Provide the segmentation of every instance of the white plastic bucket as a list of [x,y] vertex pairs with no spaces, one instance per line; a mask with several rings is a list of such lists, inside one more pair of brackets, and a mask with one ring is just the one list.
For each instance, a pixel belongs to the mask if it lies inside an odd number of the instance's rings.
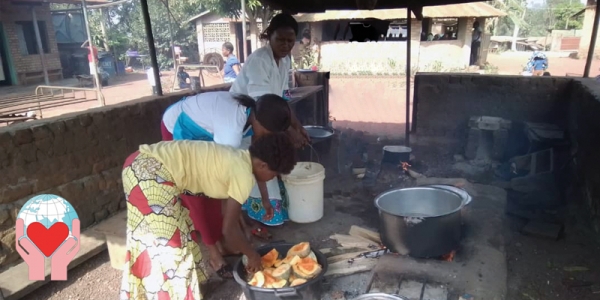
[[291,221],[297,223],[310,223],[318,221],[323,217],[324,211],[324,194],[323,185],[325,177],[325,168],[320,164],[312,162],[298,162],[290,174],[282,177],[286,188],[289,199],[289,208],[288,213]]

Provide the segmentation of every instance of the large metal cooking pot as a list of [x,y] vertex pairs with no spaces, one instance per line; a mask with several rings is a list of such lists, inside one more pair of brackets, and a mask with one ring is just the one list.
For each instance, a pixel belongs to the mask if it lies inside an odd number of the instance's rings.
[[352,299],[355,300],[408,300],[408,298],[396,295],[392,295],[383,293],[368,293],[370,294],[366,294],[358,296],[359,297]]
[[392,251],[404,255],[408,255],[419,258],[439,257],[457,249],[461,238],[461,210],[465,202],[460,195],[450,190],[432,187],[412,187],[414,188],[393,189],[383,193],[376,197],[375,204],[379,211],[381,236],[383,244]]

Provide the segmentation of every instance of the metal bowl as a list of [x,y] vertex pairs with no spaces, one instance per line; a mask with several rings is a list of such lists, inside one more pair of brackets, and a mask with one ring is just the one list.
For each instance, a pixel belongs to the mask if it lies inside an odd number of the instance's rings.
[[303,126],[306,131],[311,139],[312,140],[321,140],[326,139],[331,137],[334,133],[333,129],[324,126],[320,126],[306,125],[308,126]]
[[401,296],[381,293],[368,293],[370,294],[365,294],[353,299],[354,300],[408,300],[408,298],[405,298]]

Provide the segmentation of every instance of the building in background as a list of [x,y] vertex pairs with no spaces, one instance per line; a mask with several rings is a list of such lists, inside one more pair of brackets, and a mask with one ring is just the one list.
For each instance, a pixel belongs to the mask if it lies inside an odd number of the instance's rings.
[[[405,9],[390,9],[386,10],[327,11],[322,13],[299,14],[294,16],[301,26],[300,31],[309,26],[313,41],[319,45],[319,60],[321,69],[339,73],[359,73],[365,71],[376,73],[403,72],[406,58],[407,21]],[[411,64],[413,69],[421,71],[461,70],[469,65],[473,24],[478,19],[481,28],[485,28],[486,19],[504,16],[503,12],[484,2],[471,3],[423,7],[423,21],[418,21],[413,15],[411,21]],[[350,30],[351,24],[372,18],[388,21],[389,25],[385,36],[379,37],[379,42],[354,43],[347,41],[353,36]],[[485,65],[487,46],[489,42],[489,34],[484,34],[480,49],[478,65]]]
[[[62,3],[81,4],[79,0],[21,0],[17,1],[5,0],[0,0],[0,53],[2,69],[0,80],[0,85],[23,85],[44,82],[44,61],[50,81],[63,79],[63,72],[56,35],[54,29],[52,16],[50,10],[50,3]],[[34,23],[34,17],[36,18],[40,36],[42,53],[40,53],[37,41]],[[90,4],[106,3],[106,0],[90,0]]]
[[[242,21],[220,16],[217,14],[209,11],[205,11],[187,20],[193,22],[196,28],[198,43],[198,51],[201,62],[207,53],[216,53],[220,54],[223,43],[229,41],[234,45],[234,53],[242,63],[244,57],[242,39]],[[246,23],[247,27],[247,42],[247,48],[249,53],[261,46],[258,36],[262,30],[262,20],[257,19],[257,28],[254,29],[250,28],[249,22]]]

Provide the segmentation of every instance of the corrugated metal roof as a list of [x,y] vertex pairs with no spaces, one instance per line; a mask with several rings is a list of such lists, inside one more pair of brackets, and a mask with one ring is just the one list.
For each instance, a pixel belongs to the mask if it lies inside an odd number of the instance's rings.
[[192,22],[198,19],[199,18],[203,17],[203,16],[208,14],[211,12],[208,10],[206,10],[204,11],[199,14],[192,17],[186,21],[186,23],[188,22]]
[[[298,14],[293,17],[299,22],[314,22],[332,20],[345,20],[358,19],[375,18],[385,20],[390,20],[406,18],[406,9],[399,9],[367,10],[332,10],[321,13]],[[469,17],[497,17],[507,15],[505,13],[484,2],[467,3],[433,6],[427,6],[423,8],[423,16],[427,18],[446,18]],[[412,13],[413,18],[416,17]]]

